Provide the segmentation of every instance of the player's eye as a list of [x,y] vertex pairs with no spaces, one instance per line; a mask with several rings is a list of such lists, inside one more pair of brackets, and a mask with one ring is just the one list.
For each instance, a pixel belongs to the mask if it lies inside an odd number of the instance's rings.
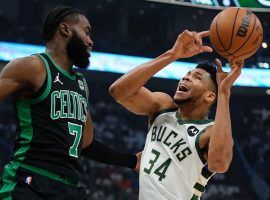
[[91,32],[89,28],[88,28],[86,29],[85,30],[85,34],[89,36],[90,36]]

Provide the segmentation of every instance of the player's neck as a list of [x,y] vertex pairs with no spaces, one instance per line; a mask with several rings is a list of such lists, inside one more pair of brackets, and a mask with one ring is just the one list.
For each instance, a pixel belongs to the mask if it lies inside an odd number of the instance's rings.
[[56,64],[62,68],[69,73],[73,73],[72,69],[73,65],[73,63],[69,58],[66,51],[66,48],[59,44],[53,43],[50,43],[46,44],[46,50],[50,55]]
[[198,107],[190,105],[187,105],[183,106],[179,106],[178,110],[179,116],[182,120],[204,120],[208,119],[208,116],[209,110],[204,107]]

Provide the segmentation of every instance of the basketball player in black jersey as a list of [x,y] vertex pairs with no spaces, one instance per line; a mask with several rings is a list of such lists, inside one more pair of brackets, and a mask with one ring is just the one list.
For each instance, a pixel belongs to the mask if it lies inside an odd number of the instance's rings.
[[89,112],[88,95],[88,89],[86,81],[82,74],[75,72],[72,68],[73,64],[80,68],[86,68],[89,64],[90,53],[93,43],[90,37],[91,27],[88,20],[81,11],[65,6],[60,6],[49,12],[44,22],[43,29],[43,36],[46,46],[46,52],[15,60],[6,65],[0,76],[0,101],[11,95],[13,96],[18,120],[17,136],[15,143],[14,152],[11,162],[5,167],[3,175],[3,183],[0,189],[0,199],[87,199],[84,190],[78,186],[78,177],[81,172],[78,159],[81,155],[100,162],[128,167],[138,170],[139,166],[139,160],[136,155],[121,153],[107,147],[101,143],[93,139],[93,126]]

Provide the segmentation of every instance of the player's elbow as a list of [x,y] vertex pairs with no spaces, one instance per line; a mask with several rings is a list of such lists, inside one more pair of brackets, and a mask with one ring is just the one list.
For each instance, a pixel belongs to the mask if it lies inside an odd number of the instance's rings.
[[208,157],[208,167],[210,171],[218,173],[224,173],[228,171],[232,158],[232,152],[230,151],[231,152],[213,153],[209,152]]
[[224,173],[228,171],[229,167],[230,164],[225,162],[208,162],[208,169],[213,172],[218,173]]
[[124,92],[120,89],[116,83],[113,83],[109,88],[109,93],[119,104],[125,97]]
[[110,86],[109,89],[109,93],[117,102],[120,98],[119,92],[117,88],[114,84]]

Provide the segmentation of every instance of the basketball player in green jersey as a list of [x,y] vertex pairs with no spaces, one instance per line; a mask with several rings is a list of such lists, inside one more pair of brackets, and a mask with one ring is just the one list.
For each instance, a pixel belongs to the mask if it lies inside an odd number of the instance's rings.
[[[199,64],[195,69],[190,71],[180,80],[173,98],[166,94],[161,92],[152,92],[143,86],[156,73],[177,59],[190,57],[205,52],[212,52],[211,47],[203,46],[202,42],[202,38],[209,35],[209,31],[197,33],[196,32],[184,31],[178,37],[172,49],[169,50],[153,60],[143,64],[137,67],[117,80],[110,88],[110,94],[121,104],[133,113],[140,115],[145,115],[149,117],[149,130],[141,160],[140,171],[140,190],[139,199],[142,200],[191,200],[199,199],[204,191],[208,180],[215,172],[219,173],[223,173],[227,171],[232,160],[233,144],[229,106],[229,101],[231,90],[233,84],[240,74],[243,63],[242,59],[234,60],[230,60],[231,66],[231,70],[228,74],[222,71],[222,65],[220,61],[216,59],[217,69],[213,65],[206,62]],[[209,108],[217,101],[217,108],[214,122],[208,119]]]
[[90,37],[91,27],[88,20],[82,12],[66,6],[60,6],[49,12],[44,22],[43,29],[43,36],[46,46],[46,52],[15,60],[6,65],[0,76],[0,101],[13,94],[18,122],[18,136],[15,142],[14,152],[11,162],[5,167],[3,175],[3,183],[0,189],[0,199],[27,199],[87,199],[85,192],[78,184],[78,177],[81,172],[78,159],[81,155],[100,162],[124,166],[138,170],[139,160],[135,155],[121,153],[107,147],[101,143],[93,139],[93,126],[89,112],[87,84],[83,75],[74,71],[71,66],[75,65],[80,68],[86,68],[89,64],[90,53],[93,43]]

